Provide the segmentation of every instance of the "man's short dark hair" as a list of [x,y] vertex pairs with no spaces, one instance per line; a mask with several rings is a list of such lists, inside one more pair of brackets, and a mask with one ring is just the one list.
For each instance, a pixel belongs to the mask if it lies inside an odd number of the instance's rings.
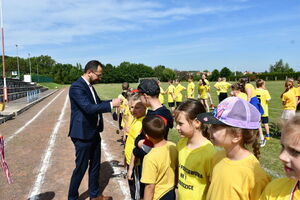
[[104,67],[102,63],[96,60],[92,60],[88,62],[85,67],[84,72],[85,73],[89,70],[94,71],[92,72],[97,71],[99,65],[102,69]]

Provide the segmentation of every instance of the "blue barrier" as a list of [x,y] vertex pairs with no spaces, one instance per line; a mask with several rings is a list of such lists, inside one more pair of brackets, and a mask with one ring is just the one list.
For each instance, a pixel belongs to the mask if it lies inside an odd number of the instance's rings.
[[40,98],[40,93],[41,93],[40,89],[37,90],[27,91],[27,102],[29,103]]

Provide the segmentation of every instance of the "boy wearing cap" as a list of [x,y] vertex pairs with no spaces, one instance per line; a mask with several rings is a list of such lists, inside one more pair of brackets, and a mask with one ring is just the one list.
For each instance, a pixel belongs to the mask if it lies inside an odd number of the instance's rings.
[[[258,160],[259,153],[258,130],[260,123],[261,114],[253,105],[243,99],[236,97],[228,97],[219,104],[213,113],[202,113],[197,116],[197,119],[203,123],[211,124],[210,131],[212,143],[217,146],[225,148],[223,149],[225,150],[217,152],[212,161],[213,169],[210,186],[207,195],[206,200],[222,200],[226,199],[235,200],[258,200],[265,187],[270,180],[270,178],[262,168]],[[246,147],[246,146],[252,146],[254,155]]]
[[[163,117],[167,120],[167,124],[165,128],[165,133],[164,137],[167,141],[169,129],[173,129],[173,117],[170,111],[165,106],[161,104],[158,98],[160,91],[159,85],[156,83],[158,82],[153,79],[146,79],[141,81],[141,82],[138,86],[138,90],[140,95],[140,99],[141,101],[148,109],[146,116],[157,115],[159,115]],[[149,146],[144,145],[145,136],[142,131],[142,133],[136,138],[135,143],[136,148],[133,151],[134,155],[142,160],[143,158],[150,150]]]
[[167,139],[168,135],[169,128],[173,128],[173,118],[171,113],[165,106],[161,104],[158,97],[160,92],[160,88],[157,82],[153,79],[146,79],[141,81],[142,82],[138,85],[138,89],[140,96],[141,102],[148,108],[147,115],[159,115],[167,119],[167,123],[166,130],[165,139]]

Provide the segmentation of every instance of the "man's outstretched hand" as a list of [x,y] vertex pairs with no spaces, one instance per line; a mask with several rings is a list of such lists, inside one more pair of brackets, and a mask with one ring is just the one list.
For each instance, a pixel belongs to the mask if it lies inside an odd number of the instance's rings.
[[112,106],[115,107],[119,107],[121,105],[122,101],[122,99],[118,98],[114,98],[116,99],[112,99]]

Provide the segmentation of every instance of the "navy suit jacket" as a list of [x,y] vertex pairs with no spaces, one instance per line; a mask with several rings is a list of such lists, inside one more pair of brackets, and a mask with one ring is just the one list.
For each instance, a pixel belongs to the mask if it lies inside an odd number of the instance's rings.
[[[71,106],[71,119],[70,123],[69,136],[73,138],[76,138],[85,140],[89,140],[94,138],[96,134],[103,131],[103,120],[102,113],[111,112],[111,108],[110,101],[101,101],[97,94],[95,90],[94,91],[97,103],[95,103],[93,96],[87,84],[84,79],[81,77],[72,84],[69,90],[69,95]],[[100,122],[97,127],[98,114],[100,118]]]

